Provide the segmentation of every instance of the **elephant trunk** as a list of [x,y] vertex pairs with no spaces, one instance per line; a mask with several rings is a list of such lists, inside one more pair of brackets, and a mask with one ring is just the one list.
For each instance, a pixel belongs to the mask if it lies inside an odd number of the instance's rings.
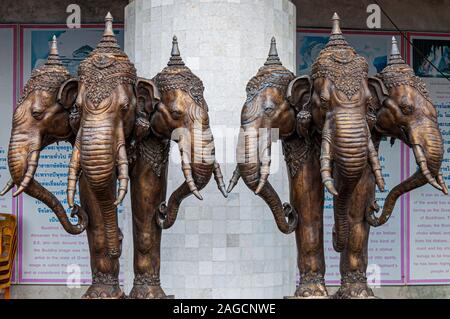
[[[335,226],[333,232],[333,243],[334,249],[338,252],[342,252],[345,248],[349,236],[348,215],[349,206],[352,194],[364,170],[367,166],[368,158],[368,144],[369,134],[366,122],[357,107],[351,109],[339,110],[334,114],[329,114],[324,125],[322,136],[321,170],[323,183],[334,196],[334,210]],[[333,175],[337,177],[337,189],[334,185]],[[335,171],[332,170],[332,160],[334,164]],[[334,126],[333,130],[330,128]]]
[[[244,128],[241,132],[239,137],[238,156],[238,168],[240,175],[247,186],[250,189],[263,199],[272,211],[277,226],[281,232],[288,234],[292,232],[296,229],[298,221],[297,212],[287,203],[282,203],[277,193],[267,179],[270,167],[270,159],[265,158],[261,163],[258,153],[258,138],[256,133],[246,133]],[[270,137],[265,145],[263,153],[270,157],[271,149]]]
[[410,139],[415,158],[419,168],[414,174],[392,189],[389,193],[385,201],[381,215],[377,218],[373,210],[366,211],[366,218],[369,224],[375,227],[380,226],[386,223],[390,217],[392,213],[398,198],[406,193],[429,183],[436,188],[446,193],[447,189],[443,181],[440,173],[440,169],[444,151],[443,148],[441,133],[437,127],[433,126],[421,127],[415,129],[416,134],[422,134],[421,137],[410,134]]
[[[187,197],[193,193],[199,200],[203,199],[199,191],[207,185],[214,171],[219,188],[224,186],[219,167],[215,159],[215,150],[212,133],[207,122],[201,122],[196,125],[188,132],[184,132],[177,137],[181,160],[182,169],[185,180],[171,195],[167,204],[164,202],[160,204],[156,220],[158,225],[163,229],[168,229],[175,223],[181,203]],[[193,119],[205,119],[206,114],[191,115]]]
[[9,146],[8,157],[8,163],[13,183],[19,185],[19,189],[15,194],[16,196],[23,191],[30,196],[42,202],[52,210],[65,230],[69,233],[74,235],[82,233],[86,229],[88,221],[87,215],[82,209],[78,207],[72,211],[72,217],[78,216],[78,224],[71,224],[64,208],[58,199],[50,192],[34,179],[34,174],[37,168],[41,144],[38,140],[30,144],[29,138],[29,134],[23,134],[13,129]]
[[[73,181],[79,173],[80,167],[93,191],[103,215],[103,219],[106,243],[109,256],[116,258],[120,257],[121,252],[119,234],[117,211],[117,205],[126,193],[128,178],[128,164],[125,149],[122,124],[120,121],[118,128],[114,126],[114,122],[110,119],[106,118],[102,120],[86,118],[83,122],[77,142],[75,146],[70,166],[72,170],[69,174],[69,188],[73,195]],[[116,201],[116,165],[117,163],[117,168],[119,183],[119,195]]]

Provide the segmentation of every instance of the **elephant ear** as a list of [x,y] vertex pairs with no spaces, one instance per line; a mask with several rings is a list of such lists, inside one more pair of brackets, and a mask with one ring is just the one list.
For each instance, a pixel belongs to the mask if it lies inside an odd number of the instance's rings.
[[304,105],[309,101],[311,89],[311,81],[309,75],[305,75],[296,78],[289,83],[287,90],[286,96],[291,105],[298,111],[302,110]]
[[71,109],[72,107],[75,103],[77,97],[78,89],[78,80],[74,78],[71,78],[63,83],[59,89],[57,97],[57,101],[66,109]]
[[141,141],[148,133],[150,129],[150,118],[154,111],[156,106],[161,100],[161,96],[159,91],[157,87],[153,81],[146,79],[142,78],[138,78],[136,85],[137,107],[135,127],[134,135],[136,141]]
[[80,111],[76,103],[77,96],[78,92],[78,79],[72,78],[62,84],[58,92],[57,98],[57,102],[61,104],[69,113],[69,123],[74,133],[78,132],[79,126],[80,126],[81,116]]
[[161,98],[160,92],[154,82],[150,80],[142,78],[138,78],[136,85],[136,91],[138,102],[138,112],[145,112],[149,116],[152,114],[156,104],[160,102]]
[[376,97],[381,105],[383,105],[384,101],[388,98],[389,98],[389,93],[386,87],[380,78],[376,77],[369,77],[368,82],[369,87],[376,95]]
[[287,93],[287,98],[290,103],[294,107],[296,114],[296,129],[298,134],[303,137],[308,141],[310,140],[312,115],[309,109],[309,102],[311,94],[311,81],[309,76],[305,75],[292,80],[288,86]]

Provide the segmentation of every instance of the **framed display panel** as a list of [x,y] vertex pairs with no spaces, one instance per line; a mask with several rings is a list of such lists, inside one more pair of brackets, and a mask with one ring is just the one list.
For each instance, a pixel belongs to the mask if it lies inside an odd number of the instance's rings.
[[[406,265],[406,280],[408,284],[428,285],[433,284],[450,284],[450,198],[428,184],[405,195],[406,209],[406,244],[407,248]],[[450,178],[450,83],[450,34],[428,33],[408,33],[408,37],[413,46],[408,43],[407,54],[407,61],[413,68],[417,76],[420,76],[427,86],[429,94],[438,112],[438,120],[444,144],[444,158],[441,169],[447,186]],[[408,177],[415,172],[417,165],[412,151],[406,151],[406,173]],[[439,69],[441,73],[432,66],[430,62]]]
[[[378,228],[371,228],[369,240],[368,265],[368,280],[371,285],[392,285],[405,284],[405,270],[404,255],[405,251],[404,236],[404,200],[399,200],[388,223]],[[397,33],[389,32],[343,30],[343,34],[351,46],[361,55],[366,58],[369,65],[369,77],[379,72],[386,66],[391,47],[392,36],[396,37],[402,53],[404,49],[404,41]],[[390,190],[404,179],[404,144],[397,141],[392,147],[388,140],[383,140],[380,145],[379,156],[386,184],[385,193],[376,190],[376,197],[378,205],[382,208],[385,198]],[[297,75],[305,75],[310,74],[312,65],[319,53],[325,46],[328,41],[330,29],[309,29],[299,28],[297,32]],[[339,254],[334,251],[332,244],[332,228],[334,223],[333,210],[333,199],[330,193],[325,192],[324,229],[325,254],[326,262],[326,284],[340,284],[339,263]]]
[[[18,282],[22,284],[86,284],[91,282],[89,251],[86,234],[73,236],[65,232],[53,212],[44,204],[27,195],[20,195],[18,202],[19,231],[18,272]],[[79,63],[96,47],[102,36],[105,27],[101,25],[84,25],[79,29],[67,29],[65,25],[20,25],[20,52],[19,56],[20,70],[20,88],[23,88],[33,69],[46,62],[52,37],[56,35],[60,58],[71,74],[76,76]],[[72,151],[72,146],[68,143],[51,144],[41,152],[39,164],[35,177],[40,183],[58,197],[64,207],[68,208],[66,197],[67,178],[68,166]],[[123,25],[115,25],[114,28],[119,44],[123,49],[124,38]],[[124,206],[118,211],[121,215]]]
[[[0,48],[0,104],[2,115],[0,118],[0,124],[2,128],[2,133],[0,137],[0,187],[3,187],[9,181],[10,177],[7,158],[8,149],[11,127],[13,110],[15,109],[16,105],[17,77],[17,72],[16,68],[17,62],[17,25],[0,25],[0,39],[2,39],[2,45]],[[12,196],[12,190],[4,196],[0,198],[0,213],[16,214],[16,201]]]
[[[18,26],[10,24],[0,24],[0,39],[2,39],[2,45],[0,48],[0,105],[1,111],[0,124],[2,128],[2,134],[0,134],[0,187],[4,187],[10,178],[7,159],[9,140],[9,134],[11,130],[12,116],[14,110],[16,106],[18,77],[17,74],[18,40]],[[12,195],[15,188],[0,198],[0,213],[13,214],[17,216],[17,201]],[[16,279],[15,272],[13,272],[12,281],[14,283]],[[18,265],[16,261],[15,266]]]

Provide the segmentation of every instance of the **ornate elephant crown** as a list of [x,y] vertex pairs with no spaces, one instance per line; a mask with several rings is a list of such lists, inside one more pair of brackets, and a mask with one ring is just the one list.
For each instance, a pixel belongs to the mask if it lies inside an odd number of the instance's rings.
[[33,91],[40,90],[46,91],[52,93],[56,93],[60,87],[62,83],[69,79],[70,75],[67,69],[62,64],[59,58],[56,36],[53,36],[50,52],[46,63],[32,71],[31,76],[24,88],[18,104],[21,104]]
[[171,57],[166,67],[152,79],[155,83],[161,93],[177,89],[183,90],[189,94],[196,103],[206,111],[208,111],[208,107],[203,95],[204,89],[203,82],[186,66],[181,57],[176,36],[173,37],[172,46]]
[[87,96],[92,103],[96,106],[111,94],[116,87],[121,84],[135,84],[137,79],[137,74],[133,63],[131,63],[127,56],[120,48],[115,37],[112,26],[113,18],[109,12],[105,19],[105,30],[102,38],[97,47],[80,65],[78,73],[80,78],[80,81],[86,85],[87,92]]
[[250,79],[246,87],[247,97],[246,103],[250,102],[259,92],[269,87],[277,87],[285,93],[289,84],[294,78],[294,74],[283,66],[279,58],[277,50],[275,37],[272,37],[269,55],[264,65],[260,68],[255,76]]
[[322,50],[312,66],[312,72],[311,77],[313,80],[317,78],[326,78],[332,81],[338,91],[343,92],[349,100],[361,89],[362,80],[368,77],[368,65],[366,61],[362,56],[358,55],[354,49],[349,45],[343,36],[339,24],[340,20],[338,15],[335,13],[332,18],[333,22],[333,27],[331,35],[326,47]]
[[432,103],[431,97],[430,97],[425,84],[420,78],[416,76],[412,68],[403,60],[399,51],[395,37],[392,37],[392,45],[391,54],[387,66],[378,74],[376,76],[381,79],[388,90],[394,87],[402,85],[406,85],[410,86],[414,88],[427,100]]

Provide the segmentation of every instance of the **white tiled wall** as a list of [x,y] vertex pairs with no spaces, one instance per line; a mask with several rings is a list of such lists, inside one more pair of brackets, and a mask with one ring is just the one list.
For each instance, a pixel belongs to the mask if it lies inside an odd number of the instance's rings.
[[[135,64],[140,76],[150,78],[157,74],[167,63],[170,56],[172,36],[177,35],[182,58],[190,69],[203,80],[205,88],[205,98],[209,106],[209,115],[216,143],[216,152],[227,183],[234,169],[235,141],[239,128],[241,108],[245,99],[246,82],[253,76],[266,60],[272,36],[276,36],[280,58],[288,69],[295,71],[295,41],[296,11],[294,5],[287,0],[136,0],[127,5],[125,16],[125,50]],[[166,293],[173,294],[178,298],[281,298],[286,295],[292,295],[295,289],[296,255],[294,235],[285,235],[278,231],[270,211],[263,201],[246,188],[241,180],[227,200],[223,198],[213,181],[201,192],[205,200],[201,201],[192,196],[183,202],[178,219],[172,228],[163,232],[162,249],[161,280]],[[280,146],[274,144],[271,182],[278,191],[283,202],[288,200],[288,187],[286,170],[283,163]],[[168,194],[183,182],[180,165],[176,163],[178,149],[174,144],[169,176]],[[125,247],[125,251],[130,251],[132,247]],[[133,279],[130,273],[128,283]]]

